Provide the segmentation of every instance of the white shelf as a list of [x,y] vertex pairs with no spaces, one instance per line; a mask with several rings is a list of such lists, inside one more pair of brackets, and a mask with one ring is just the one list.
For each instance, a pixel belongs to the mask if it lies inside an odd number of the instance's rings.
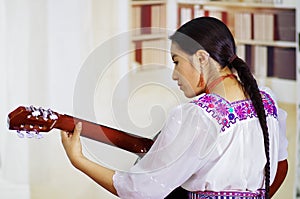
[[145,1],[139,0],[133,0],[132,2],[131,0],[131,5],[135,6],[142,5],[148,5],[163,4],[167,2],[163,0],[145,0],[147,1],[143,0]]
[[229,7],[233,7],[237,8],[238,7],[247,8],[251,7],[252,8],[258,8],[283,9],[295,9],[296,7],[296,5],[285,4],[279,3],[268,3],[242,2],[235,2],[217,1],[210,1],[192,0],[178,0],[178,3],[189,4],[200,4],[204,6],[212,6]]
[[152,40],[162,39],[166,39],[166,34],[164,33],[154,33],[152,34],[144,34],[136,35],[132,36],[131,40],[134,41]]
[[239,44],[250,45],[267,46],[279,47],[288,48],[295,48],[297,47],[297,43],[296,42],[280,41],[266,41],[250,40],[242,40],[236,39],[236,43]]

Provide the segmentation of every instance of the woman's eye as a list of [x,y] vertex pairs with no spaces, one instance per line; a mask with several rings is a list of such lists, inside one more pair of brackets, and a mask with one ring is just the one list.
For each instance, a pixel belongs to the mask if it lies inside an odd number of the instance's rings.
[[178,61],[173,61],[173,62],[176,66],[178,63]]

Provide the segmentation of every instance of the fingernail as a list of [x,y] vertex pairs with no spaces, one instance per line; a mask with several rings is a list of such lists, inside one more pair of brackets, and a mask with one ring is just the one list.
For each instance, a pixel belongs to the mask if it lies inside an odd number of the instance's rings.
[[82,123],[80,121],[78,124],[78,128],[82,128]]

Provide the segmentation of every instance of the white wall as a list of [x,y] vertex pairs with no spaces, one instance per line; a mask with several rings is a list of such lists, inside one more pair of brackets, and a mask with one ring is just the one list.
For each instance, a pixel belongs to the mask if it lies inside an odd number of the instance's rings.
[[[25,0],[21,1],[13,0],[0,0],[0,71],[3,75],[0,79],[0,96],[2,108],[0,110],[1,119],[0,126],[1,130],[0,139],[0,198],[13,199],[25,199],[30,198],[34,199],[61,198],[67,199],[84,198],[115,198],[109,194],[71,166],[66,157],[61,145],[59,131],[54,130],[42,140],[21,140],[13,133],[7,130],[5,123],[8,112],[20,105],[32,105],[50,108],[61,113],[73,114],[74,91],[78,75],[84,62],[92,51],[103,42],[115,35],[128,29],[128,1],[122,0],[103,1],[93,0],[84,1],[80,0]],[[127,71],[127,58],[125,57],[119,61],[123,64],[121,70],[114,68],[114,79],[118,76],[115,71]],[[107,155],[106,150],[100,155]],[[114,49],[110,49],[109,53],[113,53]]]

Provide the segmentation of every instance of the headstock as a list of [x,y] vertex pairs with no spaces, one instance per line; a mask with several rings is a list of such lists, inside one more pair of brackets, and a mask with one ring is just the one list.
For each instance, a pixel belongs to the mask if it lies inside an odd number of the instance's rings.
[[8,128],[11,130],[16,130],[18,134],[18,136],[22,138],[26,136],[26,137],[31,138],[35,136],[35,134],[37,139],[42,138],[42,136],[39,132],[48,132],[53,129],[55,124],[59,118],[59,114],[49,109],[48,110],[41,108],[36,108],[33,106],[27,107],[21,106],[16,109],[10,113],[9,113],[7,121],[8,123]]

